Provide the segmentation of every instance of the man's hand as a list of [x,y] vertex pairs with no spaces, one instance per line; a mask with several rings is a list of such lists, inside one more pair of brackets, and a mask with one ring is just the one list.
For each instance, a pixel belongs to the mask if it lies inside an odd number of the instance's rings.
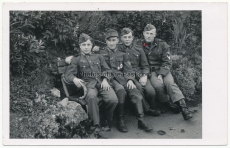
[[97,51],[99,51],[99,46],[94,46],[94,49],[93,47],[92,52]]
[[145,86],[147,82],[147,76],[145,75],[139,79],[140,84],[143,86]]
[[74,56],[70,56],[66,58],[65,61],[67,64],[70,64],[73,57]]
[[75,78],[74,77],[73,81],[75,85],[79,88],[82,87],[83,84],[81,84],[85,82],[81,79]]
[[163,83],[163,80],[162,75],[158,75],[158,79]]
[[127,87],[130,89],[132,89],[136,88],[136,87],[132,80],[129,80],[127,83]]
[[101,88],[105,91],[105,90],[109,90],[111,86],[109,85],[107,80],[108,79],[104,78],[101,84]]

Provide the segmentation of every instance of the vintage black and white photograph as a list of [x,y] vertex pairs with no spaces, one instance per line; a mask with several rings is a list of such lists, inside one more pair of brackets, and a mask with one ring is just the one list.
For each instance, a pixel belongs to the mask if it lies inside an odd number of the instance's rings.
[[203,65],[203,36],[202,32],[203,14],[202,9],[181,10],[156,10],[152,9],[128,10],[89,10],[74,9],[60,10],[32,10],[27,5],[27,10],[23,9],[9,10],[8,16],[9,20],[9,123],[9,139],[87,139],[91,140],[100,139],[114,140],[119,139],[194,139],[203,139],[203,106],[202,83],[203,77],[202,73]]

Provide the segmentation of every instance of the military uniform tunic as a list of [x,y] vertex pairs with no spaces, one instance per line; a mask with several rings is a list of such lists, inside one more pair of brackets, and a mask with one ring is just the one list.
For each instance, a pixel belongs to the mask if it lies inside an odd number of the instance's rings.
[[75,77],[82,79],[85,83],[88,90],[88,92],[85,99],[87,103],[88,107],[89,118],[93,120],[94,124],[95,125],[99,125],[100,121],[98,104],[100,100],[97,96],[100,95],[105,103],[106,109],[106,118],[111,121],[113,117],[113,113],[116,106],[118,102],[117,96],[112,88],[110,90],[106,91],[102,90],[101,86],[100,86],[103,79],[104,78],[108,78],[108,83],[111,78],[111,69],[110,69],[102,56],[97,54],[91,53],[93,54],[86,55],[82,54],[79,56],[72,59],[71,63],[68,67],[65,74],[65,77],[68,82],[72,82]]
[[[156,102],[155,104],[156,98],[156,94],[155,90],[149,80],[148,78],[145,86],[143,88],[142,86],[139,82],[139,80],[144,74],[147,75],[150,73],[149,65],[146,57],[145,53],[140,45],[136,44],[136,43],[134,40],[133,42],[130,46],[120,45],[120,49],[122,52],[126,52],[126,53],[131,61],[132,68],[134,69],[135,73],[135,85],[137,86],[138,90],[140,90],[143,96],[145,96],[145,98],[143,101],[144,110],[145,112],[149,110],[149,106],[154,109],[156,108]],[[147,103],[146,101],[147,99]]]
[[[175,102],[183,98],[185,98],[184,97],[178,86],[176,84],[170,72],[171,64],[172,66],[171,56],[170,52],[169,47],[166,42],[160,39],[155,38],[153,43],[150,44],[144,41],[144,40],[137,43],[143,48],[145,53],[146,53],[146,57],[147,57],[151,72],[151,78],[150,80],[153,85],[155,88],[157,93],[157,97],[159,97],[159,100],[163,100],[167,101],[167,93],[168,93],[172,101]],[[158,75],[162,75],[163,77],[163,82],[162,82],[158,79]]]

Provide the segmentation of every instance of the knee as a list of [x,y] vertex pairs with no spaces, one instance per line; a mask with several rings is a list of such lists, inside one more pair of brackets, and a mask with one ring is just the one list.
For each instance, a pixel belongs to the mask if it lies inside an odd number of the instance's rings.
[[164,84],[162,82],[158,82],[157,84],[156,82],[154,86],[157,91],[162,90],[164,88]]
[[107,100],[106,102],[110,104],[117,104],[118,103],[118,99],[116,95],[111,95]]
[[88,93],[86,97],[86,101],[89,102],[94,102],[98,99],[97,98],[96,94],[92,93]]
[[171,86],[174,82],[173,81],[169,79],[165,79],[164,82],[165,86]]

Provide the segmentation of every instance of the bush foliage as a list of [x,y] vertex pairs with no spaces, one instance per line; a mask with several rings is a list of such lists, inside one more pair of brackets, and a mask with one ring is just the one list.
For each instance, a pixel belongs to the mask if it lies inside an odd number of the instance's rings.
[[[88,116],[79,104],[75,102],[69,102],[69,104],[65,107],[58,105],[60,106],[50,105],[46,105],[47,107],[44,111],[40,112],[33,111],[31,116],[21,116],[23,117],[17,116],[20,114],[11,114],[11,120],[12,122],[10,126],[11,134],[10,133],[10,138],[27,138],[31,139],[38,138],[52,139],[57,138],[87,138],[88,135],[85,131],[85,127],[81,127],[81,126],[80,122],[84,122],[87,118]],[[37,106],[43,107],[44,105],[42,99],[41,101],[37,102]]]
[[[171,48],[173,64],[172,73],[176,82],[179,86],[185,96],[190,100],[201,101],[202,95],[202,57],[201,15],[201,11],[11,11],[10,14],[10,111],[15,114],[19,113],[25,116],[31,116],[46,111],[50,105],[54,105],[59,99],[50,95],[51,88],[60,86],[60,76],[57,75],[56,62],[57,57],[64,58],[67,56],[75,54],[79,50],[78,43],[78,36],[83,32],[88,34],[94,38],[95,45],[101,46],[105,46],[104,33],[107,28],[112,28],[120,31],[123,27],[128,27],[132,29],[136,38],[143,38],[142,33],[145,25],[151,23],[157,27],[157,38],[161,38],[169,44]],[[52,124],[54,133],[51,136],[55,134],[57,124]],[[40,137],[50,138],[51,135],[45,135],[41,133]],[[30,137],[35,134],[29,134],[21,137]],[[36,119],[31,118],[31,125]],[[42,101],[36,102],[39,96]],[[28,129],[31,133],[34,129]],[[54,123],[50,119],[49,123]]]

